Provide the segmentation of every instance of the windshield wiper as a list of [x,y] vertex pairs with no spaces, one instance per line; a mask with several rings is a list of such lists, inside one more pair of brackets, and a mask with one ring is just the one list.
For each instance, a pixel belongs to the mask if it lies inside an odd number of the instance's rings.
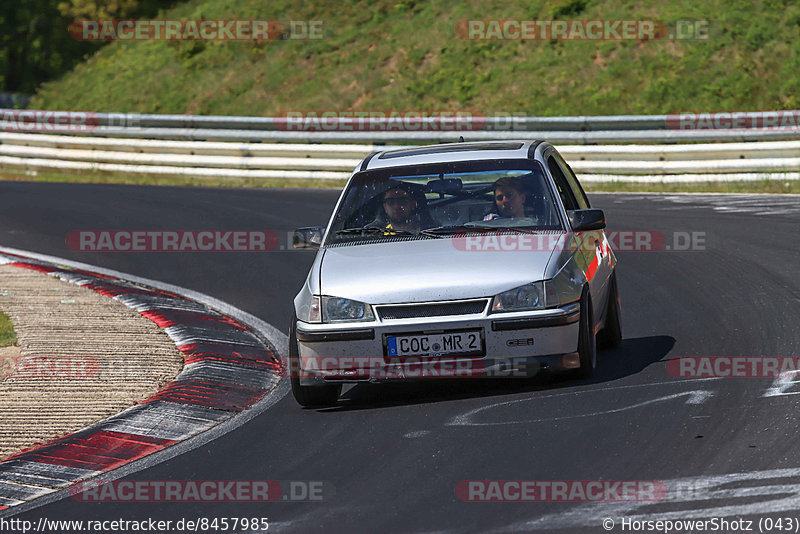
[[363,236],[374,235],[391,235],[410,236],[417,235],[416,233],[408,231],[388,228],[382,228],[374,226],[366,226],[368,227],[343,229],[337,231],[335,235],[359,235]]
[[533,231],[510,227],[465,224],[461,224],[459,225],[450,225],[433,228],[420,231],[421,236],[422,235],[433,237],[455,233],[465,232],[478,232],[482,233],[512,231],[520,233],[535,233]]
[[492,230],[495,228],[489,228],[481,226],[470,226],[462,224],[457,225],[449,225],[436,227],[420,231],[420,234],[433,237],[453,233],[471,231],[475,231],[480,232],[486,230]]

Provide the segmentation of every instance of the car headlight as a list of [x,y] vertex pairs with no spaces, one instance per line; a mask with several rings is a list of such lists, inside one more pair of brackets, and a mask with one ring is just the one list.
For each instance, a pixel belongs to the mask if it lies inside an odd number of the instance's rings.
[[313,295],[310,304],[308,312],[308,322],[315,323],[321,323],[322,319],[320,297],[316,295]]
[[545,295],[547,308],[552,308],[561,307],[576,302],[580,299],[586,280],[584,273],[580,270],[573,259],[569,259],[571,260],[557,273],[555,277],[544,282]]
[[309,283],[310,275],[302,289],[295,298],[294,305],[297,319],[302,322],[309,323],[322,323],[320,296],[312,294]]
[[[370,306],[366,303],[338,297],[321,296],[322,322],[328,323],[333,322],[346,322],[369,321],[375,320]],[[314,296],[315,300],[321,298]]]
[[491,312],[497,312],[521,311],[542,309],[545,307],[544,288],[542,282],[534,282],[506,291],[495,296],[492,303]]

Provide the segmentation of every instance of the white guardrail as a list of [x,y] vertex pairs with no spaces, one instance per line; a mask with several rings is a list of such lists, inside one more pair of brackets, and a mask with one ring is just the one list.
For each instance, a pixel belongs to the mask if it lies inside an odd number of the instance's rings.
[[[677,182],[739,180],[800,180],[800,139],[799,128],[673,129],[669,116],[574,117],[554,118],[516,117],[481,117],[478,129],[437,130],[433,121],[420,131],[304,131],[289,131],[285,118],[91,114],[92,126],[50,134],[0,130],[0,168],[21,169],[30,174],[42,172],[92,172],[220,178],[279,179],[346,179],[362,158],[375,151],[403,145],[455,141],[462,137],[467,141],[495,139],[544,139],[554,143],[583,181],[649,181]],[[0,116],[20,111],[0,110]],[[596,144],[617,142],[638,144]],[[477,128],[471,121],[466,127]]]

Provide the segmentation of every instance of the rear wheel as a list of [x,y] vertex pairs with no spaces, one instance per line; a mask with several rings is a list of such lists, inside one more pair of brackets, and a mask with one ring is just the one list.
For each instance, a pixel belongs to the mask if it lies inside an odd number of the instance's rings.
[[575,376],[582,378],[588,378],[592,376],[596,367],[596,358],[597,354],[596,339],[593,330],[593,322],[591,304],[591,300],[587,289],[585,289],[581,298],[580,311],[578,351],[579,355],[580,367],[575,370]]
[[342,387],[341,384],[333,384],[316,386],[309,386],[301,385],[299,377],[301,369],[296,334],[296,317],[293,317],[290,329],[289,342],[289,370],[292,393],[296,401],[303,407],[319,407],[330,406],[336,403],[341,392]]
[[616,278],[616,271],[611,276],[607,305],[605,324],[598,336],[598,342],[601,348],[614,348],[619,346],[622,340],[621,319],[621,307]]

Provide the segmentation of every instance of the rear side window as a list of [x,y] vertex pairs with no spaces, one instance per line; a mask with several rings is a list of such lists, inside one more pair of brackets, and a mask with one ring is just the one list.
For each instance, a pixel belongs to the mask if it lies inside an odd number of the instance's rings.
[[553,177],[556,188],[566,210],[572,210],[579,209],[579,205],[571,189],[563,172],[553,156],[551,154],[547,160],[549,169]]
[[566,178],[566,180],[576,199],[580,209],[588,209],[591,207],[589,201],[572,170],[562,157],[557,153],[553,153]]

